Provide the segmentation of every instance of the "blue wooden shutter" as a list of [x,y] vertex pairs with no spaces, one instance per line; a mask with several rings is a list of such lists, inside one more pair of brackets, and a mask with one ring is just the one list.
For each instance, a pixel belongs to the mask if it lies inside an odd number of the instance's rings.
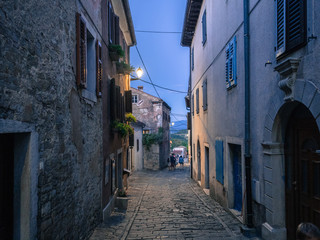
[[192,47],[191,56],[191,67],[193,71],[194,69],[194,47]]
[[236,85],[237,83],[236,78],[237,80],[237,71],[236,64],[237,66],[236,59],[236,37],[234,37],[230,43],[228,45],[226,49],[226,61],[225,65],[226,77],[226,86],[228,89]]
[[203,89],[203,109],[204,111],[207,110],[208,105],[207,104],[207,78],[203,83],[202,87]]
[[216,161],[216,179],[222,184],[224,184],[224,177],[223,154],[223,141],[219,140],[216,140],[215,143]]
[[199,88],[197,88],[196,93],[196,113],[199,114]]
[[230,50],[231,59],[232,59],[230,63],[231,67],[232,65],[232,71],[231,69],[232,76],[230,82],[231,80],[231,85],[234,86],[237,84],[237,71],[236,64],[237,66],[236,61],[236,36],[235,36],[232,41],[231,43]]
[[229,76],[229,62],[230,54],[229,43],[226,48],[226,56],[225,69],[226,83],[226,87],[228,88],[230,87]]
[[205,10],[202,17],[202,32],[203,36],[201,37],[203,37],[202,44],[204,45],[207,39],[207,35],[206,22],[206,10]]

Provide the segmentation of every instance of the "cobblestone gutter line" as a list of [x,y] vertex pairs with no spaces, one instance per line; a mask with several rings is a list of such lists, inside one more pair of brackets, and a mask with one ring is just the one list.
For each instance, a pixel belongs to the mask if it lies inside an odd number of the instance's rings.
[[189,182],[189,185],[191,189],[193,192],[197,197],[206,207],[214,216],[221,224],[222,225],[223,225],[227,232],[232,236],[237,236],[228,226],[212,209],[211,206],[208,205],[194,189],[194,187]]
[[123,240],[127,239],[127,237],[130,231],[134,221],[141,206],[141,203],[145,194],[146,191],[149,186],[149,184],[147,184],[144,189],[142,194],[140,196],[138,203],[135,208],[134,212],[129,222],[124,231],[124,233],[122,237],[121,236],[121,240]]

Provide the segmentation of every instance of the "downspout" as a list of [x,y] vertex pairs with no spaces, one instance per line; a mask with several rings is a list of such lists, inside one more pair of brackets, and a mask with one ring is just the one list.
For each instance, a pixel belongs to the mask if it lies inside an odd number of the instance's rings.
[[245,164],[246,186],[246,202],[247,228],[253,228],[253,221],[252,200],[251,176],[251,158],[252,160],[250,145],[250,138],[251,140],[250,131],[250,77],[249,52],[250,48],[249,31],[249,0],[243,0],[244,16],[244,53],[245,75],[245,155],[244,153],[245,160]]

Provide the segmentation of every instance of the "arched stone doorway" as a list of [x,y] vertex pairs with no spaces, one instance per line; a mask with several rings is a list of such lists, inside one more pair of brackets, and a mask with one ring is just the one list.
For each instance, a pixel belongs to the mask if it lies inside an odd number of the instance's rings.
[[285,196],[287,239],[295,239],[295,234],[298,224],[302,222],[311,222],[320,227],[320,156],[315,152],[320,149],[320,134],[315,120],[308,108],[299,102],[290,115],[285,134],[284,150],[285,162]]

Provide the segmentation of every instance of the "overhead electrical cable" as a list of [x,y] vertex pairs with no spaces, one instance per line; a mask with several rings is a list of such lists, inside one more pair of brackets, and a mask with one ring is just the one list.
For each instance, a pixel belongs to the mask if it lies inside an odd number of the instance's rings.
[[163,87],[156,84],[151,83],[142,79],[137,79],[148,84],[153,85],[159,88],[170,91],[180,93],[186,94],[187,92],[176,90]]
[[145,69],[150,81],[153,86],[155,91],[160,99],[161,99],[161,98],[151,78],[146,67],[142,58],[139,50],[138,49],[137,45],[135,45],[135,47],[139,56],[140,59]]

